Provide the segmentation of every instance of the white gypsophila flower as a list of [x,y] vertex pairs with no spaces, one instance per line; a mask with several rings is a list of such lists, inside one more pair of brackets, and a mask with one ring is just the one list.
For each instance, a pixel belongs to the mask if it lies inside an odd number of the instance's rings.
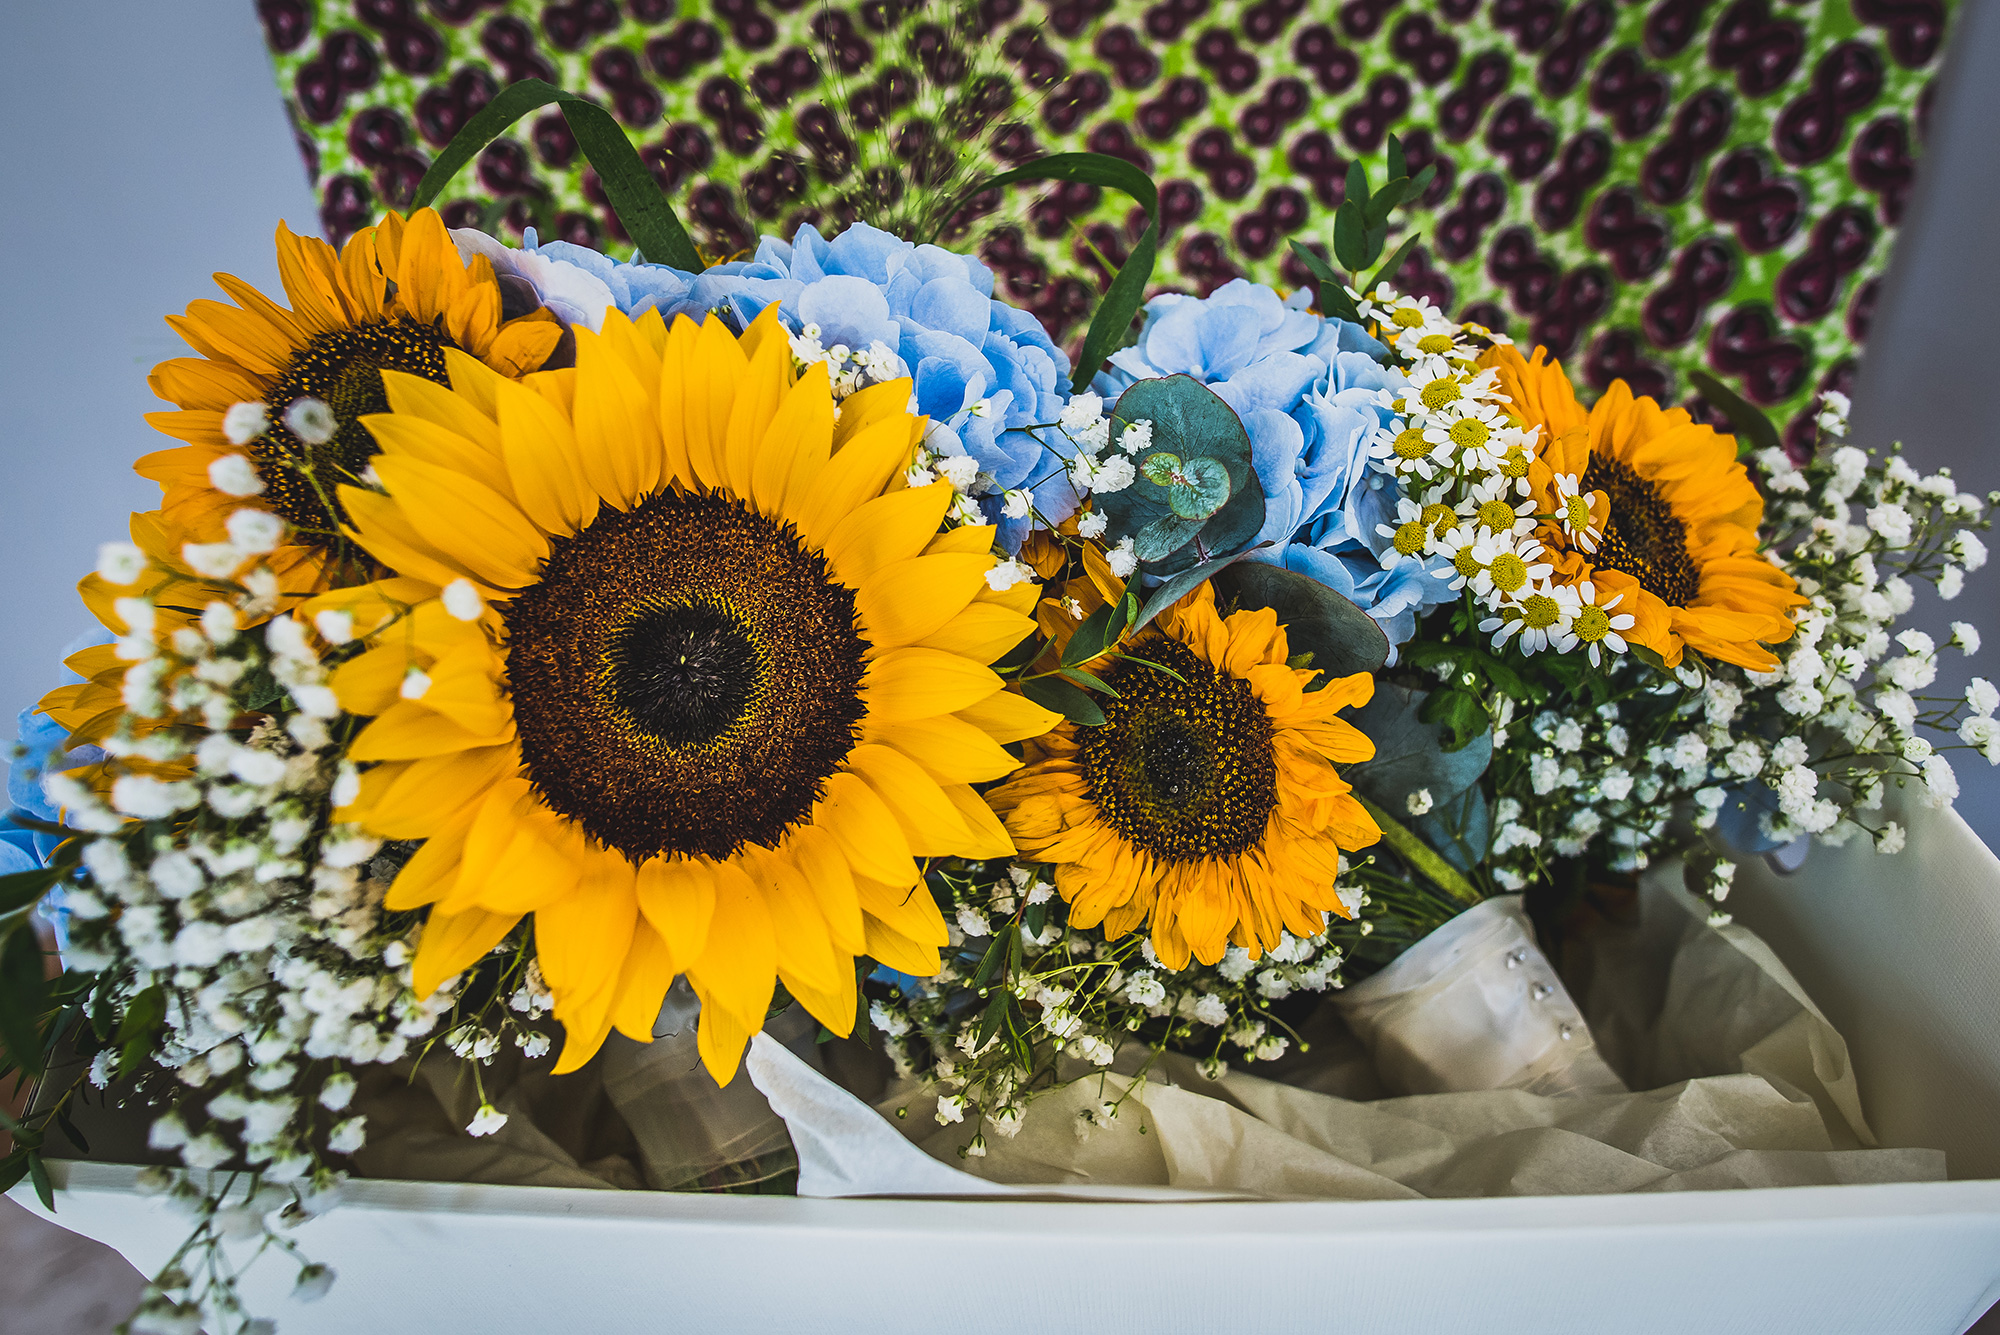
[[1761,747],[1756,741],[1747,739],[1739,742],[1722,757],[1722,764],[1731,772],[1742,777],[1750,777],[1759,773],[1763,767],[1764,755]]
[[963,1121],[967,1101],[963,1095],[955,1094],[948,1094],[939,1097],[935,1113],[936,1121],[941,1125],[957,1124]]
[[1926,804],[1935,808],[1942,808],[1950,805],[1959,796],[1959,786],[1954,772],[1946,757],[1934,755],[1925,761],[1922,768]]
[[1796,736],[1786,736],[1773,745],[1771,756],[1772,761],[1780,766],[1792,767],[1804,764],[1810,756],[1810,751],[1804,740]]
[[313,619],[313,624],[318,633],[332,645],[344,645],[354,638],[352,613],[327,608],[317,613]]
[[2000,722],[1988,716],[1975,716],[1962,721],[1957,731],[1959,738],[1969,746],[1975,747],[1991,763],[2000,765]]
[[469,579],[459,578],[444,586],[441,592],[441,602],[448,615],[462,622],[475,622],[482,616],[485,608],[483,597]]
[[149,560],[145,553],[135,545],[125,542],[110,542],[99,545],[96,569],[97,574],[109,583],[127,587],[136,582],[148,567]]
[[1432,810],[1434,802],[1431,792],[1428,788],[1420,788],[1406,796],[1406,810],[1412,816],[1421,816]]
[[1574,753],[1581,750],[1584,742],[1584,734],[1582,726],[1576,720],[1565,718],[1556,727],[1552,741],[1557,749],[1565,753]]
[[323,1298],[330,1288],[336,1276],[332,1269],[322,1264],[308,1264],[300,1270],[292,1295],[295,1300],[302,1302],[313,1302]]
[[934,470],[958,492],[970,492],[978,475],[978,460],[969,455],[956,455],[939,458],[936,462]]
[[1107,564],[1112,573],[1120,578],[1129,578],[1138,568],[1138,560],[1134,548],[1134,539],[1128,536],[1106,553]]
[[1906,732],[1913,728],[1918,711],[1915,701],[1905,689],[1889,689],[1876,692],[1874,699],[1875,708],[1895,725],[1898,730]]
[[223,414],[221,428],[224,436],[233,446],[246,446],[269,430],[269,414],[267,405],[259,400],[233,403]]
[[250,459],[244,455],[231,453],[220,456],[212,461],[207,470],[210,483],[218,492],[235,497],[247,497],[262,494],[266,488],[265,482]]
[[1907,510],[1896,504],[1883,504],[1867,509],[1865,517],[1868,528],[1880,536],[1893,547],[1906,546],[1910,542],[1914,528],[1914,519]]
[[1941,570],[1935,579],[1934,585],[1940,598],[1946,601],[1954,600],[1963,592],[1965,573],[1961,567],[1948,565]]
[[1004,491],[1001,509],[1003,517],[1016,520],[1027,518],[1031,512],[1033,498],[1031,492],[1018,488]]
[[1603,771],[1598,780],[1598,787],[1603,796],[1612,801],[1624,801],[1630,794],[1634,785],[1634,776],[1622,766],[1614,766]]
[[1906,830],[1896,822],[1890,821],[1874,835],[1875,848],[1880,854],[1893,855],[1902,851],[1906,842]]
[[1933,745],[1927,738],[1920,736],[1905,738],[1900,749],[1901,758],[1914,764],[1929,758],[1936,751]]
[[1560,763],[1555,757],[1539,753],[1529,759],[1529,774],[1533,791],[1538,795],[1546,795],[1555,788],[1560,771]]
[[545,1055],[553,1047],[550,1035],[537,1031],[520,1036],[519,1046],[525,1057],[531,1060],[537,1059]]
[[327,1145],[331,1152],[345,1155],[354,1153],[366,1143],[366,1117],[356,1116],[344,1120],[336,1125],[329,1134]]
[[1221,998],[1211,993],[1204,993],[1197,1000],[1193,1008],[1192,1017],[1199,1023],[1211,1026],[1218,1026],[1226,1023],[1229,1017],[1229,1009]]
[[191,783],[176,781],[164,781],[143,775],[125,774],[114,780],[111,793],[111,807],[120,814],[142,820],[157,820],[166,818],[197,805],[201,799],[200,789]]
[[1138,455],[1152,446],[1154,424],[1151,420],[1141,419],[1129,423],[1118,437],[1119,448],[1129,455]]
[[1615,724],[1607,728],[1605,735],[1606,745],[1615,755],[1626,756],[1629,746],[1629,735],[1627,729],[1620,725]]
[[1949,550],[1958,563],[1968,572],[1980,569],[1987,560],[1987,548],[1976,534],[1969,530],[1959,530],[1950,542]]
[[246,554],[262,554],[274,551],[283,538],[285,529],[283,520],[267,511],[252,509],[239,509],[230,515],[225,524],[230,543],[238,552]]
[[1136,1006],[1150,1007],[1162,1004],[1166,998],[1165,988],[1158,978],[1151,973],[1141,972],[1133,975],[1127,980],[1124,990],[1125,998]]
[[318,1095],[318,1102],[326,1109],[336,1112],[344,1110],[350,1104],[356,1089],[356,1082],[351,1074],[339,1072],[327,1078]]
[[1234,983],[1241,982],[1253,970],[1255,962],[1245,949],[1235,946],[1228,946],[1223,958],[1216,967],[1219,974],[1227,981]]
[[1104,399],[1093,393],[1087,392],[1073,396],[1058,412],[1058,423],[1065,432],[1073,436],[1087,432],[1104,416]]
[[1010,559],[998,563],[986,573],[985,579],[989,587],[996,592],[1003,592],[1021,583],[1033,581],[1037,576],[1033,569],[1016,559]]
[[1077,529],[1079,536],[1089,540],[1094,540],[1102,536],[1108,525],[1108,516],[1103,512],[1093,510],[1080,515],[1077,520]]
[[992,933],[992,927],[985,915],[972,905],[960,905],[957,911],[956,918],[959,929],[968,937],[989,937]]
[[1136,467],[1129,457],[1115,456],[1104,461],[1093,473],[1090,490],[1095,494],[1106,494],[1119,492],[1127,489],[1136,481],[1137,475]]
[[501,1112],[489,1103],[482,1103],[472,1119],[465,1128],[469,1136],[482,1137],[495,1133],[507,1124],[510,1116]]
[[309,445],[320,445],[330,441],[338,431],[338,419],[329,404],[313,396],[302,396],[290,402],[283,412],[284,423],[300,440]]
[[1976,626],[1962,621],[1955,621],[1949,624],[1952,632],[1950,643],[1959,647],[1965,655],[1969,656],[1977,652],[1981,645],[1981,636]]

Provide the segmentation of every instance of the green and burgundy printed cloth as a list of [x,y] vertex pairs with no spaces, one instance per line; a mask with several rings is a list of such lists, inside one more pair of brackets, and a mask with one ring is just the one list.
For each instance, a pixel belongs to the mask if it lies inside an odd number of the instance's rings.
[[[813,218],[811,185],[853,161],[842,125],[892,123],[929,88],[1001,79],[1009,112],[983,131],[996,163],[1083,148],[1131,159],[1160,182],[1164,235],[1156,287],[1206,292],[1240,274],[1290,290],[1311,281],[1288,242],[1325,243],[1352,159],[1381,179],[1388,134],[1399,136],[1414,171],[1434,162],[1437,178],[1407,220],[1424,238],[1397,277],[1401,287],[1563,357],[1574,378],[1600,389],[1615,380],[1706,414],[1685,373],[1705,367],[1801,434],[1819,390],[1847,387],[1912,180],[1945,39],[1949,0],[978,0],[972,57],[944,25],[915,21],[891,0],[258,0],[259,11],[331,236],[337,240],[408,197],[434,154],[506,82],[534,76],[598,99],[618,116],[704,246],[727,254]],[[1013,302],[1034,311],[1057,339],[1075,337],[1145,220],[1121,194],[1065,184],[1001,200],[969,235]],[[618,249],[623,236],[559,116],[545,114],[492,144],[440,201],[449,221]]]

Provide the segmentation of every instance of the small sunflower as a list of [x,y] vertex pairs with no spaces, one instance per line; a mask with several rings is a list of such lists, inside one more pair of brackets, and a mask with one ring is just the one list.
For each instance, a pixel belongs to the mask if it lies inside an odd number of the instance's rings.
[[[1072,927],[1098,926],[1113,940],[1150,921],[1152,946],[1166,968],[1183,969],[1191,957],[1213,965],[1232,942],[1257,956],[1278,945],[1284,930],[1303,938],[1321,933],[1326,911],[1348,916],[1334,888],[1342,852],[1376,843],[1381,833],[1334,767],[1373,756],[1373,742],[1334,712],[1372,697],[1373,677],[1362,672],[1307,691],[1317,672],[1288,667],[1288,636],[1270,609],[1218,615],[1211,586],[1204,582],[1128,643],[1129,655],[1099,659],[1093,667],[1118,694],[1099,698],[1107,722],[1096,728],[1067,724],[1029,743],[1023,772],[987,795],[1023,854],[1054,865],[1056,888],[1069,903]],[[1071,595],[1082,605],[1117,602],[1124,590],[1099,560],[1087,560],[1092,581]],[[1042,624],[1064,639],[1075,619],[1045,602]]]
[[[240,279],[218,273],[215,281],[236,304],[200,299],[167,323],[200,355],[162,361],[149,379],[153,391],[178,409],[148,414],[151,425],[186,444],[141,458],[136,471],[161,484],[166,492],[159,518],[173,556],[185,542],[219,543],[230,515],[247,507],[276,513],[315,546],[334,533],[340,519],[337,486],[359,479],[378,448],[358,418],[388,409],[381,372],[391,369],[445,385],[455,356],[476,359],[503,375],[518,376],[544,364],[564,329],[544,310],[503,320],[501,288],[484,256],[464,261],[437,213],[425,208],[406,220],[394,214],[354,235],[339,253],[318,239],[297,237],[281,222],[275,236],[279,271],[291,308],[282,307]],[[308,443],[283,421],[284,408],[299,398],[319,399],[333,410],[332,438]],[[269,428],[242,447],[225,435],[224,416],[238,403],[268,404]],[[246,454],[261,490],[249,495],[217,487],[210,471],[219,462]]]
[[1505,344],[1483,355],[1524,426],[1541,429],[1531,479],[1537,511],[1554,516],[1579,493],[1597,517],[1596,492],[1606,499],[1601,528],[1586,546],[1564,522],[1544,522],[1540,530],[1563,584],[1591,580],[1635,620],[1626,638],[1656,652],[1673,668],[1687,649],[1752,670],[1771,671],[1779,662],[1765,645],[1782,642],[1794,632],[1790,611],[1804,603],[1793,580],[1758,550],[1763,503],[1730,438],[1692,420],[1683,409],[1665,409],[1616,381],[1587,412],[1559,366],[1538,348],[1532,361]]
[[382,491],[342,489],[358,543],[398,576],[318,598],[308,611],[345,610],[372,646],[337,669],[332,685],[349,711],[374,717],[349,750],[370,768],[346,817],[387,838],[426,840],[388,893],[391,909],[430,907],[413,968],[420,995],[474,963],[530,914],[538,958],[568,1037],[557,1070],[579,1067],[614,1029],[646,1041],[671,978],[684,972],[704,1004],[697,1045],[711,1072],[727,1082],[781,982],[827,1028],[845,1035],[856,1018],[856,956],[920,977],[937,972],[948,933],[915,859],[1011,856],[1013,843],[971,785],[1007,775],[1019,764],[1000,744],[1043,733],[1057,717],[1010,692],[988,665],[1031,632],[1036,585],[992,589],[992,528],[938,529],[955,492],[946,482],[912,490],[901,483],[925,420],[909,415],[910,382],[900,379],[834,402],[823,362],[797,374],[774,304],[739,340],[722,322],[607,315],[602,335],[578,331],[577,367],[510,381],[469,361],[456,364],[450,393],[395,371],[384,373],[392,414],[368,417]]

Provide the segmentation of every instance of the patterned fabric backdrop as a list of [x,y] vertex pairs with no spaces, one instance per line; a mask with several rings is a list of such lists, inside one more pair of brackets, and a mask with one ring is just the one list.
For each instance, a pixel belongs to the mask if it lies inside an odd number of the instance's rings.
[[[972,39],[887,0],[257,0],[330,237],[338,239],[409,196],[434,152],[506,82],[532,75],[599,99],[623,121],[704,246],[730,252],[812,216],[814,182],[852,168],[856,148],[824,102],[844,102],[863,126],[887,124],[914,180],[923,178],[926,92],[1012,108],[980,132],[996,163],[1082,147],[1134,160],[1161,182],[1165,235],[1156,285],[1206,291],[1240,273],[1290,289],[1309,281],[1286,242],[1325,240],[1351,158],[1380,180],[1389,132],[1438,177],[1408,220],[1425,238],[1400,275],[1401,286],[1563,356],[1574,376],[1600,389],[1614,379],[1706,414],[1684,373],[1705,365],[1801,434],[1820,388],[1846,388],[1912,179],[1944,40],[1949,0],[1175,0],[979,0]],[[1124,197],[1081,185],[999,200],[973,233],[1013,300],[1035,311],[1056,338],[1073,338],[1143,221]],[[446,195],[450,220],[619,248],[621,235],[559,116],[542,114],[492,146]]]

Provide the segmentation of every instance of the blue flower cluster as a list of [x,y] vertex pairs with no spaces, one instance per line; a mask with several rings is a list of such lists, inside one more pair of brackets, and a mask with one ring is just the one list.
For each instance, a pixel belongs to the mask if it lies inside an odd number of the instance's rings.
[[[0,876],[32,871],[44,867],[64,837],[28,829],[12,818],[17,814],[51,825],[60,823],[60,813],[43,789],[42,781],[48,773],[95,764],[105,759],[103,750],[94,746],[66,750],[70,730],[31,706],[18,714],[18,736],[6,780],[8,810],[0,818]],[[67,911],[61,886],[50,889],[38,908],[54,929],[59,949],[67,949]],[[65,648],[64,656],[109,639],[102,632],[90,632]],[[64,668],[61,679],[66,684],[83,680],[76,673]]]
[[874,378],[912,377],[917,410],[933,419],[926,447],[941,457],[968,455],[979,464],[974,493],[1012,551],[1029,527],[1026,516],[1004,517],[1002,492],[1032,490],[1037,509],[1053,523],[1069,516],[1079,503],[1065,471],[1065,461],[1027,428],[1053,425],[1068,397],[1068,361],[1032,315],[994,298],[994,274],[977,258],[899,239],[892,234],[857,222],[829,241],[808,224],[789,243],[767,236],[750,260],[719,264],[696,276],[661,265],[620,263],[580,247],[554,241],[511,251],[477,233],[457,235],[463,248],[488,254],[500,272],[524,278],[559,316],[586,328],[599,328],[607,305],[635,316],[655,307],[666,317],[722,310],[741,328],[774,302],[794,334],[817,325],[821,344],[865,352],[878,344],[887,352]]
[[1392,477],[1369,467],[1370,437],[1392,419],[1385,391],[1401,387],[1403,375],[1385,364],[1387,350],[1357,325],[1313,314],[1304,291],[1284,300],[1272,289],[1238,278],[1204,298],[1169,294],[1150,301],[1138,341],[1114,354],[1092,387],[1109,400],[1140,379],[1185,373],[1207,386],[1240,416],[1252,443],[1253,466],[1266,495],[1266,523],[1250,545],[1270,544],[1247,558],[1295,569],[1342,594],[1378,620],[1393,646],[1409,639],[1422,612],[1456,597],[1433,573],[1443,558],[1384,566],[1379,557],[1391,544],[1378,526],[1394,527],[1400,488]]

